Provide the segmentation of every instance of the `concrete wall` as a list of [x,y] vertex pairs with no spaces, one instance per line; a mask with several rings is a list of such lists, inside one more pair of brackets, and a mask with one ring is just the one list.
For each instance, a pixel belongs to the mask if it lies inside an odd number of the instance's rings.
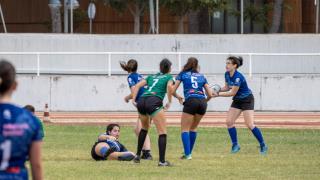
[[[237,53],[320,53],[320,35],[291,34],[271,35],[80,35],[30,34],[0,34],[0,51],[44,52],[69,51],[81,52],[85,51],[92,52],[120,52],[155,52],[214,52]],[[106,55],[42,55],[40,65],[41,73],[62,74],[107,74],[108,64]],[[310,74],[316,74],[320,73],[319,56],[301,56],[295,57],[285,56],[259,57],[255,56],[253,59],[253,73],[258,74],[299,74],[303,73]],[[111,65],[112,73],[118,74],[122,71],[117,63],[121,60],[125,60],[132,58],[139,60],[140,72],[144,73],[157,71],[158,66],[156,65],[162,58],[166,57],[173,61],[175,72],[179,70],[177,56],[173,55],[169,56],[163,55],[113,55]],[[224,71],[224,62],[227,55],[200,55],[202,56],[195,56],[199,58],[203,73],[210,74],[222,74]],[[11,60],[16,66],[19,73],[32,73],[36,72],[36,55],[0,55]],[[248,73],[248,61],[245,61],[242,71]],[[182,58],[184,62],[190,55],[185,55]],[[243,57],[247,60],[249,57]]]
[[[271,35],[94,35],[28,34],[0,34],[0,51],[23,52],[54,52],[58,51],[91,52],[155,52],[202,52],[253,53],[320,53],[320,35],[291,34]],[[131,104],[123,103],[123,97],[129,93],[125,75],[106,76],[108,67],[106,55],[42,55],[40,65],[41,73],[49,73],[39,77],[22,73],[35,73],[37,64],[35,55],[0,55],[14,63],[18,70],[20,87],[14,98],[20,104],[34,104],[38,110],[43,109],[44,104],[48,102],[52,111],[122,111],[135,110]],[[320,85],[320,69],[319,56],[307,57],[271,56],[273,57],[253,57],[253,78],[247,78],[256,98],[256,109],[264,111],[320,111],[320,96],[317,90]],[[118,64],[119,60],[126,60],[130,58],[135,58],[139,60],[139,73],[156,72],[161,58],[167,57],[173,61],[174,72],[179,71],[177,56],[155,55],[113,55],[111,64],[112,72],[118,75],[121,71]],[[224,84],[223,75],[226,55],[213,56],[203,55],[198,57],[200,61],[201,71],[207,75],[209,82]],[[223,111],[228,109],[231,101],[227,98],[218,98],[209,103],[209,111]],[[242,73],[248,73],[248,57],[244,57],[246,61],[241,69]],[[177,111],[182,109],[176,102],[171,109]],[[189,55],[182,56],[183,63]],[[80,74],[78,75],[64,75],[66,74]]]
[[[58,76],[54,76],[44,75],[39,77],[30,75],[19,75],[18,79],[19,83],[19,87],[14,96],[14,101],[21,105],[30,104],[35,105],[38,110],[42,110],[45,103],[49,103],[51,110],[56,111],[135,111],[131,103],[128,104],[124,102],[123,97],[129,93],[129,89],[126,82],[126,76],[114,76],[110,77],[104,76],[74,76],[70,75]],[[320,87],[320,75],[286,76],[256,76],[247,79],[256,99],[256,110],[265,111],[320,111],[320,95],[317,87]],[[227,110],[231,102],[231,98],[218,98],[211,101],[207,110],[214,111],[223,111]],[[206,77],[210,83],[224,84],[224,80],[223,76],[218,75]],[[181,111],[182,108],[175,99],[171,111]],[[181,94],[182,87],[178,90]]]

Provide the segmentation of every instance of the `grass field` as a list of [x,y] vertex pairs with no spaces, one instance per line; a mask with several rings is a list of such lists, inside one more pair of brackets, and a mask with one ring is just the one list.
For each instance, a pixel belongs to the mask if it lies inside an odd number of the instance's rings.
[[[151,130],[152,145],[154,158],[154,161],[143,161],[138,165],[128,162],[109,161],[97,162],[91,159],[90,153],[91,147],[99,133],[104,131],[105,127],[99,126],[60,126],[50,125],[45,127],[46,136],[44,142],[43,153],[43,157],[45,172],[45,179],[118,179],[320,179],[320,130],[263,129],[264,136],[269,146],[269,154],[266,156],[259,155],[258,143],[247,129],[239,129],[238,132],[239,141],[242,148],[239,154],[233,155],[229,153],[230,147],[229,138],[226,129],[222,128],[200,128],[198,139],[193,155],[193,159],[189,161],[179,159],[182,151],[182,146],[180,140],[180,133],[178,127],[169,127],[168,134],[167,159],[174,164],[174,167],[157,167],[158,152],[157,147],[157,138],[155,129]],[[130,150],[135,152],[136,146],[136,139],[133,133],[132,127],[123,127],[121,130],[121,141]]]

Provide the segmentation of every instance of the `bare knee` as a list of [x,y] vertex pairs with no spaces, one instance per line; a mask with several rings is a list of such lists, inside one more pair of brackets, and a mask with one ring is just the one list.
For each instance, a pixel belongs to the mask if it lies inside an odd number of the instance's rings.
[[235,123],[232,121],[227,119],[226,124],[228,128],[231,128],[235,126]]
[[248,129],[252,130],[255,126],[253,122],[245,122],[245,126],[246,125]]

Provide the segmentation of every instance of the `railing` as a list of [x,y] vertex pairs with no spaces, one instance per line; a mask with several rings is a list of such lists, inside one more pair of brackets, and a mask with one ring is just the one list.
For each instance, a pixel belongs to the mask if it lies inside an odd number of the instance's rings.
[[36,71],[37,76],[40,76],[41,68],[41,56],[46,55],[104,55],[106,59],[107,67],[106,71],[109,77],[110,76],[112,75],[112,56],[115,55],[175,55],[177,56],[178,64],[178,69],[181,69],[182,65],[182,56],[185,55],[227,55],[225,56],[231,55],[235,55],[248,56],[249,58],[248,69],[248,73],[250,77],[252,76],[253,72],[253,57],[258,56],[320,56],[320,53],[225,53],[205,52],[0,52],[0,55],[35,55],[37,64]]

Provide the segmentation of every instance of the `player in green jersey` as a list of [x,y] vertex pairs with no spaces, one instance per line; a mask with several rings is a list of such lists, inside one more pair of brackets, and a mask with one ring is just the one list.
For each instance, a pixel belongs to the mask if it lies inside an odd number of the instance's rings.
[[[150,126],[150,119],[151,117],[157,129],[159,136],[158,140],[159,156],[159,166],[170,166],[171,164],[165,160],[165,156],[167,140],[166,120],[164,110],[169,108],[171,104],[172,100],[172,92],[174,81],[172,75],[170,74],[171,68],[172,63],[167,59],[163,59],[160,63],[160,72],[154,75],[149,76],[145,79],[140,81],[135,87],[133,94],[133,105],[137,106],[142,124],[142,128],[140,132],[138,137],[137,156],[134,160],[135,163],[140,163],[140,156],[143,145]],[[143,95],[139,99],[137,104],[135,100],[137,96],[138,92],[140,88],[147,85],[147,88]],[[168,102],[163,108],[163,100],[166,94],[167,94]]]

